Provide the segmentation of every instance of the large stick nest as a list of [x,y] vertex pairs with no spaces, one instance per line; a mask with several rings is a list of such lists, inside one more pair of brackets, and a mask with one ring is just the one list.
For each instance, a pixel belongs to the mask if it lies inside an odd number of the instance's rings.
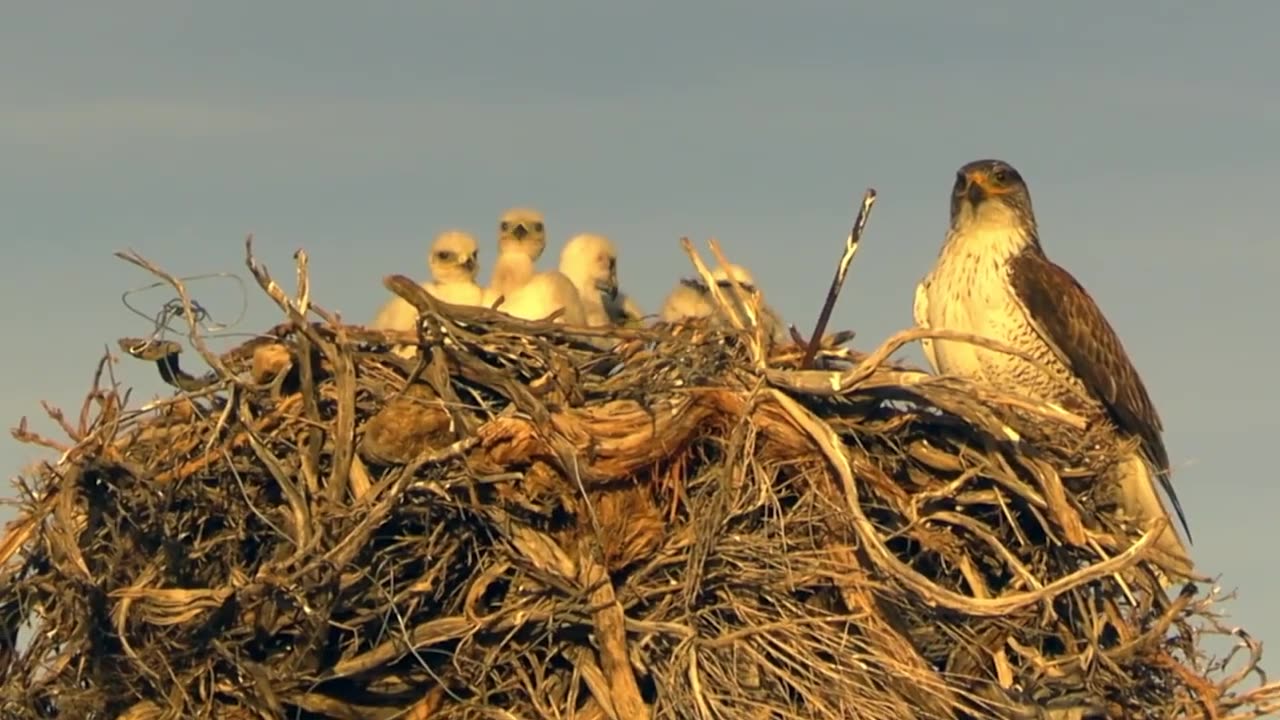
[[[474,718],[1249,718],[1280,709],[1278,687],[1243,688],[1259,659],[1258,645],[1236,630],[1244,656],[1234,671],[1203,656],[1202,639],[1221,631],[1211,607],[1216,594],[1191,583],[1172,599],[1162,589],[1149,550],[1153,529],[1125,524],[1098,476],[1131,447],[1063,411],[888,363],[888,355],[921,333],[905,332],[868,356],[826,342],[814,370],[797,370],[803,348],[709,322],[592,333],[510,320],[488,310],[439,306],[403,277],[387,284],[422,310],[420,332],[395,334],[342,325],[310,302],[302,263],[300,297],[288,297],[249,256],[250,267],[289,321],[229,353],[213,355],[193,331],[193,344],[213,370],[202,379],[181,371],[176,342],[121,340],[122,349],[157,365],[178,393],[131,411],[117,388],[101,388],[102,365],[77,426],[55,413],[75,444],[24,479],[24,512],[0,546],[0,713],[3,717]],[[403,343],[419,346],[418,360],[391,352]],[[171,283],[191,308],[182,283],[135,257]],[[22,428],[20,438],[56,446]]]

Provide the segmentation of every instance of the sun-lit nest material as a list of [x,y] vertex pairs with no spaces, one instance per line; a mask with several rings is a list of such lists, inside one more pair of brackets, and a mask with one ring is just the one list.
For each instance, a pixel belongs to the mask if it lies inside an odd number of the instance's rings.
[[[488,310],[439,306],[398,275],[386,284],[422,310],[420,333],[387,334],[342,324],[310,302],[302,256],[298,297],[288,297],[250,256],[250,268],[289,319],[254,341],[215,357],[197,336],[192,344],[212,370],[201,378],[182,371],[176,343],[121,340],[121,349],[158,367],[176,394],[143,409],[127,409],[121,392],[102,388],[102,367],[77,423],[54,413],[74,442],[59,459],[25,476],[22,515],[0,544],[0,716],[8,718],[728,718],[1249,718],[1280,710],[1277,686],[1248,686],[1261,653],[1246,634],[1221,629],[1212,609],[1216,592],[1193,584],[1171,599],[1158,588],[1147,529],[1126,525],[1093,479],[1121,450],[1074,415],[958,381],[931,377],[885,359],[919,332],[907,332],[868,356],[825,342],[813,370],[796,369],[804,348],[706,322],[592,333],[504,319]],[[1231,635],[1243,653],[1228,667],[1205,658],[1202,642],[1213,634]],[[390,352],[403,344],[419,344],[421,363]],[[134,255],[186,297],[180,282]],[[22,427],[19,438],[57,446]]]

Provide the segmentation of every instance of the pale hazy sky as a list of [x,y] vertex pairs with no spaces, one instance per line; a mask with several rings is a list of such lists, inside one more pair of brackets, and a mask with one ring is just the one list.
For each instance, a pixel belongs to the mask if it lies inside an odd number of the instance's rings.
[[[595,230],[616,238],[624,285],[650,310],[688,266],[676,238],[718,236],[733,259],[749,264],[783,316],[811,325],[860,191],[873,184],[881,195],[833,325],[857,330],[865,350],[911,322],[912,291],[943,240],[952,173],[967,160],[995,156],[1014,163],[1029,181],[1047,253],[1078,276],[1117,326],[1164,416],[1177,485],[1195,534],[1197,562],[1242,595],[1227,610],[1258,637],[1280,644],[1278,490],[1272,478],[1279,394],[1269,368],[1280,344],[1268,323],[1279,299],[1274,195],[1280,184],[1280,3],[1272,1],[1123,3],[927,2],[528,2],[204,2],[118,0],[111,3],[10,3],[0,23],[0,221],[7,237],[1,271],[6,371],[0,378],[9,426],[24,414],[39,418],[41,398],[77,410],[103,345],[150,328],[119,305],[119,294],[150,279],[110,253],[131,246],[176,273],[242,272],[242,238],[253,231],[271,271],[291,284],[290,253],[301,245],[311,254],[316,301],[363,322],[387,296],[378,282],[386,272],[424,273],[425,241],[445,226],[462,226],[490,239],[502,208],[528,203],[546,210],[554,249],[572,232]],[[139,403],[161,389],[150,368],[126,358],[118,370]],[[205,283],[192,287],[223,321],[237,311],[233,288]],[[243,331],[263,329],[281,318],[256,292]],[[34,454],[6,437],[0,443],[0,465],[14,472]],[[167,294],[140,299],[154,309]]]

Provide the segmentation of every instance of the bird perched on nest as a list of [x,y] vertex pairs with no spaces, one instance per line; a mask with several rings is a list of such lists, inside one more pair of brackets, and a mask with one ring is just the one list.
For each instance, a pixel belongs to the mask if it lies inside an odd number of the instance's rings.
[[[434,297],[450,304],[472,306],[481,304],[483,291],[476,282],[478,267],[478,243],[474,236],[462,230],[447,230],[440,233],[433,239],[428,256],[428,266],[432,281],[421,283],[422,287]],[[417,311],[412,305],[397,296],[383,305],[377,314],[371,326],[378,329],[413,330],[417,320]]]
[[[1021,358],[959,341],[933,339],[922,342],[927,360],[937,373],[964,376],[1056,404],[1085,416],[1106,418],[1124,436],[1139,439],[1139,451],[1116,469],[1123,512],[1144,523],[1155,517],[1169,518],[1154,486],[1158,477],[1190,539],[1184,514],[1169,478],[1170,462],[1162,438],[1162,424],[1147,391],[1116,334],[1091,297],[1071,274],[1048,259],[1042,249],[1028,189],[1021,175],[1006,162],[990,159],[970,162],[958,170],[951,197],[950,227],[935,265],[916,288],[913,316],[920,327],[965,332],[992,338],[1024,353],[1051,369],[1052,378]],[[1190,554],[1170,521],[1154,545],[1179,574],[1192,573]]]
[[560,271],[536,272],[536,263],[545,251],[546,243],[545,223],[541,212],[525,208],[513,208],[503,213],[499,224],[498,253],[489,288],[484,291],[481,303],[487,307],[492,307],[501,299],[499,310],[514,317],[529,320],[542,320],[556,312],[563,311],[556,321],[574,325],[583,325],[585,317],[581,299],[572,281]]
[[[710,289],[701,278],[681,279],[677,287],[666,297],[659,316],[663,321],[674,322],[694,318],[717,317],[716,325],[728,325],[728,320],[718,316],[716,303]],[[710,273],[726,300],[732,303],[732,279],[747,296],[742,299],[749,303],[759,302],[760,322],[764,325],[767,336],[777,337],[782,327],[781,319],[764,301],[763,296],[749,270],[737,264],[730,264],[727,269],[718,266]],[[734,308],[739,316],[745,319],[746,315],[741,308]]]
[[577,289],[585,312],[585,324],[589,326],[619,325],[639,319],[643,314],[629,297],[619,291],[617,273],[617,250],[611,240],[599,234],[584,233],[572,237],[562,249],[559,268],[573,283]]

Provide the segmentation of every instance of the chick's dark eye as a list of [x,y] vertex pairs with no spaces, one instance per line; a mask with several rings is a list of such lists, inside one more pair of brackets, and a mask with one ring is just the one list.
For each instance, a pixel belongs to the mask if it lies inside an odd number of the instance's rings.
[[500,224],[500,231],[508,231],[510,227],[510,223],[506,221],[502,221]]
[[544,226],[542,222],[535,222],[533,225],[533,230],[536,232],[540,232],[544,230]]

